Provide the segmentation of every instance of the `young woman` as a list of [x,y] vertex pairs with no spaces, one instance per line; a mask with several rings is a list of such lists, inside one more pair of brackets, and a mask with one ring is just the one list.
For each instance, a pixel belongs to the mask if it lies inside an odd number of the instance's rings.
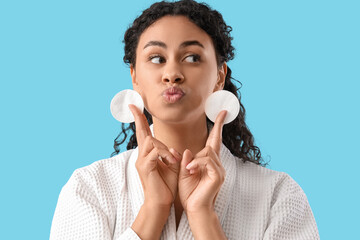
[[146,110],[145,115],[133,105],[129,105],[135,119],[128,129],[123,126],[124,140],[119,142],[115,141],[115,150],[126,138],[126,129],[134,132],[128,144],[127,151],[76,170],[61,191],[55,212],[50,235],[51,239],[237,239],[319,239],[318,231],[314,217],[306,196],[302,189],[288,174],[268,169],[260,163],[261,158],[260,151],[254,144],[253,136],[245,124],[245,111],[243,105],[239,114],[233,122],[223,125],[227,111],[221,111],[214,124],[207,119],[204,109],[205,101],[213,92],[224,89],[232,92],[237,96],[237,90],[231,79],[231,71],[226,62],[234,57],[230,34],[231,28],[226,25],[220,13],[192,0],[156,3],[142,13],[125,33],[125,52],[124,61],[129,64],[133,87],[143,98]]

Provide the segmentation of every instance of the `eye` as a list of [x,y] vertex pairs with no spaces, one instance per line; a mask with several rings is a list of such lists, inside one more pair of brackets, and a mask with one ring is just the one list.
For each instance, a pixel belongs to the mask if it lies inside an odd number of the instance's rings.
[[149,59],[152,63],[159,64],[164,63],[165,61],[165,60],[162,56],[158,55],[153,55],[149,57]]
[[197,54],[192,54],[194,55],[190,55],[185,58],[185,61],[190,62],[199,62],[200,58],[201,57]]

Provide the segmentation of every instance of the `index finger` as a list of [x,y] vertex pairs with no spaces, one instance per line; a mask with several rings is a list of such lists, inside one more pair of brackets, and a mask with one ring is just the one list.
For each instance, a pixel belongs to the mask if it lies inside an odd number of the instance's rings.
[[227,114],[227,112],[226,110],[222,110],[218,115],[216,119],[213,127],[207,139],[206,146],[210,146],[216,153],[218,156],[219,154],[222,141],[222,130],[224,123],[225,118]]
[[146,118],[144,114],[134,105],[132,104],[128,104],[129,108],[131,111],[133,115],[135,120],[136,134],[136,135],[138,146],[141,146],[147,136],[152,136],[151,131]]

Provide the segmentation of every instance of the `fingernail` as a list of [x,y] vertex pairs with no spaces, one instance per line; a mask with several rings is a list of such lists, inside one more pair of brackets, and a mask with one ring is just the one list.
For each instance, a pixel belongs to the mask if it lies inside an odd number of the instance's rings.
[[167,156],[166,159],[171,163],[176,163],[177,161],[175,160],[177,159],[172,156]]
[[186,166],[186,170],[187,168],[189,170],[192,166],[192,164],[190,163]]
[[177,157],[181,158],[182,156],[180,153],[173,148],[171,148],[173,151],[177,156]]

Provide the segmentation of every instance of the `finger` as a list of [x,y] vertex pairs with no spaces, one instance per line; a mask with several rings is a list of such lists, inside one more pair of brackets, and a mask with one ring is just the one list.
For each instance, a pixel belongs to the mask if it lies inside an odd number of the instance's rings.
[[[176,163],[180,162],[181,160],[181,156],[174,148],[168,149],[168,147],[160,141],[156,139],[151,136],[147,136],[144,141],[142,147],[139,151],[139,156],[145,157],[154,149],[163,150],[161,151],[169,152],[176,161]],[[167,160],[169,158],[164,158],[162,159],[161,159],[164,163],[168,165],[174,163]]]
[[159,157],[158,162],[157,160],[158,166],[163,172],[170,170],[177,173],[179,172],[180,164],[180,162],[178,161],[175,163],[173,163],[169,162],[166,158]]
[[152,160],[156,160],[158,159],[162,161],[166,164],[176,164],[177,162],[176,158],[172,155],[172,153],[164,149],[154,148],[149,155],[151,156],[149,156]]
[[[152,142],[154,146],[154,147],[168,150],[169,151],[171,150],[163,143],[157,139],[153,137],[151,137]],[[173,148],[174,153],[176,152]]]
[[226,110],[222,110],[218,115],[216,119],[213,127],[208,137],[206,144],[206,146],[209,146],[214,149],[215,152],[218,156],[219,154],[222,141],[222,130],[224,123],[225,118],[227,114],[227,112]]
[[194,171],[196,172],[201,171],[206,169],[208,172],[210,176],[216,176],[214,177],[220,176],[220,170],[218,166],[216,165],[214,161],[213,161],[208,157],[204,157],[202,158],[197,158],[190,162],[186,167],[186,169],[190,171],[190,174],[194,172]]
[[151,132],[151,131],[146,118],[144,114],[134,105],[132,104],[128,104],[129,108],[133,115],[135,120],[136,134],[137,142],[139,147],[142,146],[143,142],[144,142],[146,137],[152,135]]
[[220,167],[222,167],[222,163],[221,163],[219,158],[217,154],[215,152],[213,148],[209,146],[207,146],[204,148],[194,156],[194,158],[198,158],[207,157],[207,156],[214,160],[215,163]]
[[177,162],[170,152],[167,151],[162,149],[153,148],[145,158],[139,158],[137,162],[136,163],[136,168],[141,169],[143,170],[141,171],[149,172],[153,171],[156,167],[159,161],[163,161],[162,162],[167,165],[170,164],[176,164]]
[[169,150],[173,155],[176,159],[178,161],[180,161],[182,159],[182,155],[177,151],[173,148],[170,148]]
[[183,154],[182,156],[181,165],[180,163],[181,172],[186,174],[189,172],[186,170],[186,166],[192,161],[193,157],[193,155],[191,151],[187,149],[186,149]]

